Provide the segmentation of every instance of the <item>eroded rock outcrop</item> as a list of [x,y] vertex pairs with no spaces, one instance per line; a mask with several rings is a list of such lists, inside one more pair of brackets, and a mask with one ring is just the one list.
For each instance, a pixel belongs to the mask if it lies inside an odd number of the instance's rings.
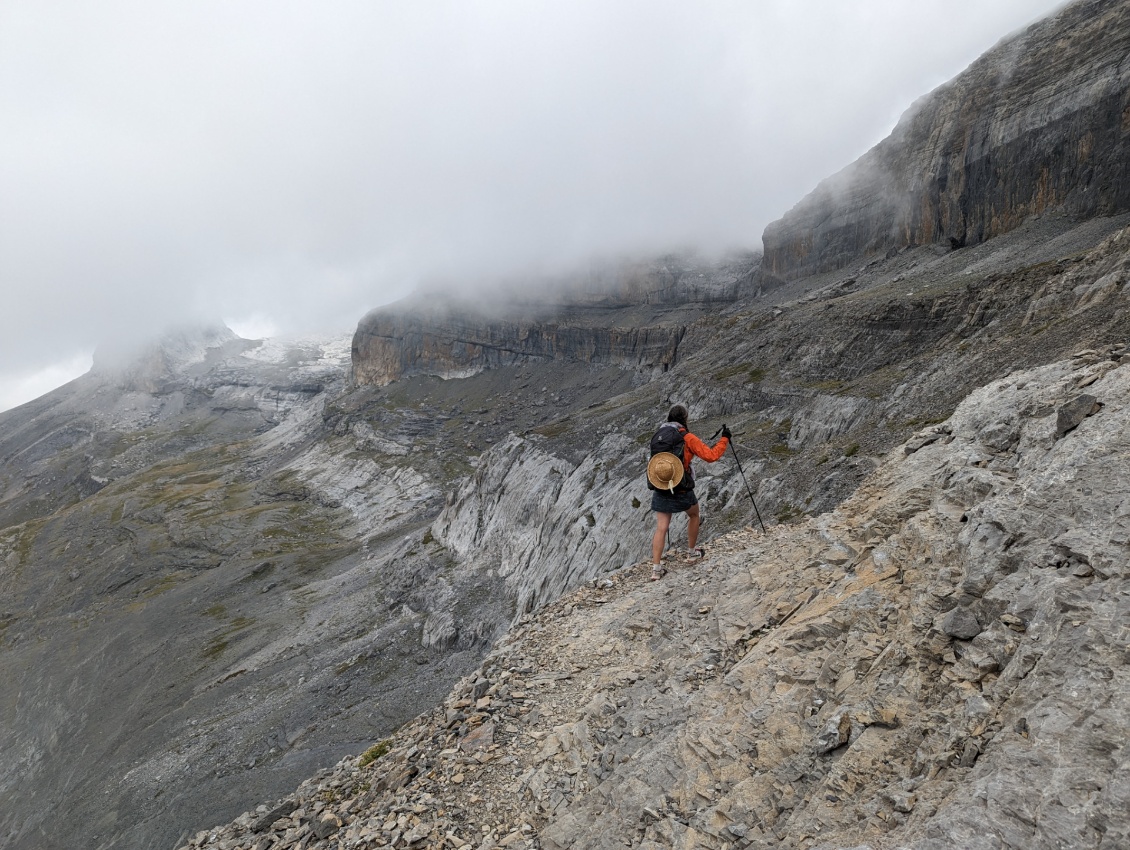
[[880,255],[914,245],[941,243],[948,248],[975,244],[1013,229],[1030,216],[1053,210],[1084,217],[1130,210],[1130,68],[1124,59],[1130,52],[1130,6],[1117,0],[1081,0],[1001,43],[956,78],[914,105],[888,138],[842,172],[826,180],[780,220],[765,229],[763,270],[769,275],[791,280],[844,266],[864,256]]

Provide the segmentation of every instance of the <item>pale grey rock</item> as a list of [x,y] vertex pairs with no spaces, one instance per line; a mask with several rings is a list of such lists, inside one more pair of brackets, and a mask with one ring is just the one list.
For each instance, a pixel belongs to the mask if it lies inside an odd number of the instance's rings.
[[844,707],[831,717],[817,735],[815,748],[818,755],[825,755],[848,743],[851,739],[854,728],[853,720],[850,709]]
[[421,645],[426,648],[438,647],[447,648],[455,644],[458,638],[458,630],[455,623],[454,616],[450,610],[440,610],[430,614],[424,624],[421,639]]
[[866,399],[841,396],[819,395],[812,403],[802,408],[794,414],[787,442],[790,449],[796,450],[808,445],[827,442],[835,437],[852,429],[869,410],[870,405]]

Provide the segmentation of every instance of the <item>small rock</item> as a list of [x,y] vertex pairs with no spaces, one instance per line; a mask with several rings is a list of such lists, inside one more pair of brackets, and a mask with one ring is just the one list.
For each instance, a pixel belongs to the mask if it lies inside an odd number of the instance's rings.
[[1102,406],[1094,395],[1084,394],[1063,405],[1057,410],[1056,433],[1056,438],[1059,439],[1078,426],[1082,421],[1100,410]]
[[421,823],[403,835],[403,841],[410,846],[425,840],[428,836],[430,832],[430,828]]
[[964,640],[969,640],[981,633],[982,629],[974,614],[966,608],[955,608],[944,617],[941,624],[941,630],[948,636]]
[[286,801],[265,814],[253,823],[251,827],[252,831],[257,833],[267,830],[276,820],[288,816],[298,808],[297,802],[293,801]]
[[823,755],[831,752],[850,741],[853,726],[851,712],[846,708],[841,708],[828,721],[817,736],[816,743],[816,751],[818,755]]
[[339,830],[343,824],[340,818],[334,813],[329,811],[325,811],[313,822],[312,831],[316,838],[321,839],[325,839]]
[[898,794],[893,802],[893,806],[896,811],[901,813],[908,814],[912,811],[917,802],[917,797],[913,794]]
[[1024,632],[1026,629],[1026,624],[1024,620],[1013,614],[1006,613],[1001,615],[1000,620],[1010,629],[1017,632]]
[[980,754],[980,748],[974,740],[970,739],[965,742],[964,748],[959,763],[959,767],[972,767],[977,758]]
[[470,753],[476,750],[484,749],[492,745],[494,741],[495,723],[487,721],[470,732],[460,743],[460,748],[465,752]]

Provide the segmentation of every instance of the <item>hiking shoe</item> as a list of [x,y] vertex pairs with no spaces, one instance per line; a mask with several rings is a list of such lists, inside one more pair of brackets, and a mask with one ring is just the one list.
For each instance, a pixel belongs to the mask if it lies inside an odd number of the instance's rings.
[[658,581],[666,575],[667,571],[665,568],[657,564],[653,564],[652,566],[650,578],[651,581]]
[[706,553],[704,547],[697,547],[687,553],[687,558],[691,561],[704,559]]

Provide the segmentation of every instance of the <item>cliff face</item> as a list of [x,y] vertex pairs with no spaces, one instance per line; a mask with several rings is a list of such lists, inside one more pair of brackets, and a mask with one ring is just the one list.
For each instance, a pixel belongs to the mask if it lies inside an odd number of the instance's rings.
[[753,255],[719,263],[705,263],[672,256],[656,262],[602,266],[567,278],[505,285],[466,300],[446,294],[432,299],[423,297],[375,310],[360,321],[352,344],[352,378],[356,384],[383,386],[412,373],[462,378],[484,369],[539,360],[607,364],[662,372],[674,365],[686,324],[716,306],[732,302],[751,289],[758,257]]
[[495,320],[461,312],[421,314],[418,310],[408,314],[382,311],[369,314],[359,325],[352,347],[353,379],[357,384],[383,386],[409,374],[429,374],[447,378],[464,377],[484,369],[538,360],[566,360],[667,370],[674,363],[685,327],[593,327],[553,320]]
[[860,258],[916,245],[972,245],[1011,230],[1032,215],[1054,210],[1085,218],[1130,210],[1130,4],[1113,0],[1083,0],[998,45],[951,82],[921,100],[903,118],[891,135],[847,169],[824,181],[783,218],[767,227],[764,236],[764,273],[787,280],[842,267]]

